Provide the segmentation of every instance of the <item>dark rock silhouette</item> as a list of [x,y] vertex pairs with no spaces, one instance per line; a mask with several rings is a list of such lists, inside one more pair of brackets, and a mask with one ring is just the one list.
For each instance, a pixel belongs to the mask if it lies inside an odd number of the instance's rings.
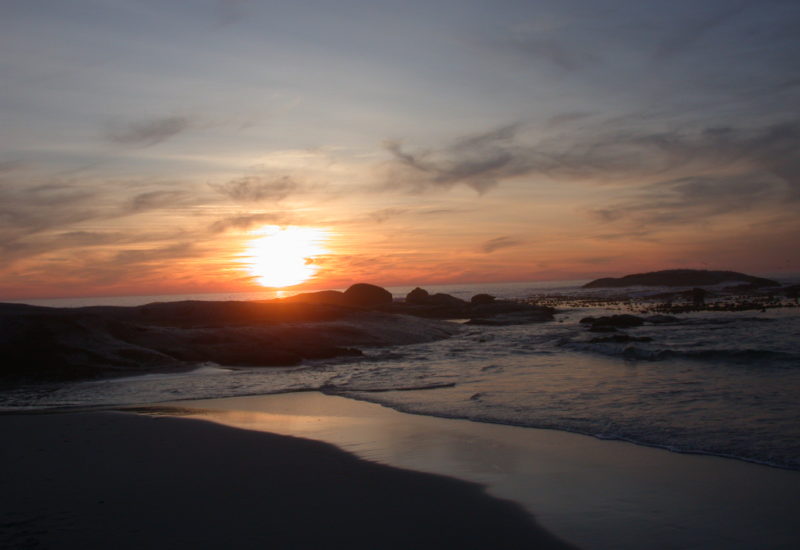
[[620,278],[603,278],[592,281],[584,285],[583,288],[616,288],[630,286],[702,286],[715,285],[726,282],[744,282],[758,287],[781,286],[775,281],[731,271],[716,271],[685,269],[676,269],[628,275]]
[[473,305],[483,305],[493,303],[496,299],[495,297],[488,294],[483,293],[479,294],[473,296],[469,302]]
[[644,319],[630,314],[619,314],[621,315],[616,315],[596,317],[587,317],[580,320],[580,324],[588,324],[593,328],[601,327],[624,328],[636,327],[644,324]]
[[705,304],[706,291],[701,288],[692,288],[692,299],[694,307],[703,307]]
[[[458,330],[457,325],[363,309],[322,304],[282,302],[235,302],[188,301],[128,307],[51,308],[0,303],[0,385],[22,381],[79,379],[126,375],[137,373],[187,370],[207,361],[230,366],[291,366],[304,360],[360,355],[358,347],[407,344],[446,338]],[[328,299],[333,295],[316,293],[316,298]]]
[[319,304],[340,305],[345,305],[345,298],[343,292],[334,290],[324,290],[320,291],[300,294],[281,300],[284,302],[310,303]]
[[618,343],[641,342],[651,342],[653,338],[649,337],[638,337],[632,336],[625,334],[614,334],[616,335],[605,337],[599,337],[591,339],[589,343]]
[[646,321],[653,324],[663,324],[679,322],[681,320],[675,316],[658,314],[656,315],[651,315],[645,318],[645,322]]
[[482,325],[507,325],[551,321],[555,312],[552,308],[512,301],[500,300],[487,294],[477,294],[469,302],[445,293],[430,294],[424,289],[417,287],[407,295],[405,302],[382,306],[380,310],[422,317],[445,319],[468,319],[467,324]]
[[430,294],[425,290],[419,287],[416,287],[410,292],[406,295],[405,302],[409,304],[425,304],[429,300]]
[[385,304],[391,304],[393,300],[392,294],[384,288],[374,285],[366,283],[359,283],[351,286],[344,293],[345,304],[350,306],[363,307],[373,307]]
[[435,305],[451,307],[464,307],[467,303],[466,301],[448,294],[444,293],[437,293],[429,296],[427,303]]
[[300,294],[280,300],[280,302],[317,304],[365,308],[369,308],[392,303],[393,299],[391,293],[381,287],[366,283],[358,283],[351,286],[345,291],[327,290]]

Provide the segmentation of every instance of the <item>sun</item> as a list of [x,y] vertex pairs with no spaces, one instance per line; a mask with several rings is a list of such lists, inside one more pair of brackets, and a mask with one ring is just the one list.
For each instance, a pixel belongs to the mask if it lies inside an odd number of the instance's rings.
[[314,262],[315,257],[328,252],[323,245],[328,238],[328,232],[318,228],[291,226],[286,227],[272,226],[264,226],[252,233],[259,236],[249,242],[241,259],[247,270],[259,284],[265,287],[280,288],[292,286],[305,282],[314,276],[319,268]]

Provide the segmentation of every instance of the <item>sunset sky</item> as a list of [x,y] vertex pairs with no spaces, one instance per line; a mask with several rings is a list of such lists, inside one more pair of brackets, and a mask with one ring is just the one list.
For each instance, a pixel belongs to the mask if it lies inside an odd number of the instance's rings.
[[309,288],[341,288],[359,280],[385,285],[578,279],[670,268],[732,269],[757,274],[800,272],[800,3],[796,0],[631,0],[423,1],[95,0],[7,0],[0,9],[0,298],[243,291],[259,289],[258,276],[244,268],[257,235],[287,227],[312,230],[318,241]]

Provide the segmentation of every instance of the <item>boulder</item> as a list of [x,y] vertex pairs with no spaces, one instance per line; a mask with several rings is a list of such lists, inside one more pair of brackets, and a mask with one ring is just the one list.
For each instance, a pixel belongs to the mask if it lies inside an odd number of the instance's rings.
[[482,305],[489,304],[495,301],[495,297],[485,293],[481,293],[473,296],[469,302],[473,305]]
[[406,295],[405,302],[409,304],[425,304],[428,302],[430,295],[427,291],[419,287],[416,287],[410,292]]
[[374,307],[392,303],[393,299],[392,294],[385,289],[375,285],[364,283],[360,283],[350,286],[344,293],[344,300],[346,305],[357,307]]
[[589,317],[581,319],[580,323],[585,324],[590,324],[593,329],[601,327],[627,328],[640,326],[644,324],[644,319],[630,314],[621,314],[617,315],[596,317]]
[[590,340],[590,343],[617,343],[640,342],[651,342],[653,338],[649,337],[638,337],[632,336],[625,334],[617,334],[613,336],[603,337],[597,337]]
[[455,307],[463,306],[467,304],[467,302],[461,299],[448,294],[442,293],[439,293],[429,296],[427,304],[442,306]]
[[663,324],[679,322],[681,320],[674,316],[669,315],[655,314],[657,315],[652,315],[645,318],[645,322],[646,321],[653,324]]

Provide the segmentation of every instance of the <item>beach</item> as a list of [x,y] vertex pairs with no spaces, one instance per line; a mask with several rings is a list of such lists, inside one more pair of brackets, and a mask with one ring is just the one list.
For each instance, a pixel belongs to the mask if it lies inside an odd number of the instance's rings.
[[2,450],[4,500],[2,542],[9,547],[52,548],[196,548],[200,547],[347,548],[623,548],[794,548],[800,536],[796,521],[800,473],[709,456],[686,455],[569,433],[405,414],[373,404],[313,392],[177,402],[120,411],[0,416],[3,439],[15,442]]
[[0,418],[0,432],[3,438],[0,545],[5,548],[365,548],[568,548],[540,528],[518,505],[488,497],[479,486],[454,479],[398,469],[361,460],[330,445],[314,441],[224,427],[207,421],[145,416],[115,411],[67,414],[7,415]]

